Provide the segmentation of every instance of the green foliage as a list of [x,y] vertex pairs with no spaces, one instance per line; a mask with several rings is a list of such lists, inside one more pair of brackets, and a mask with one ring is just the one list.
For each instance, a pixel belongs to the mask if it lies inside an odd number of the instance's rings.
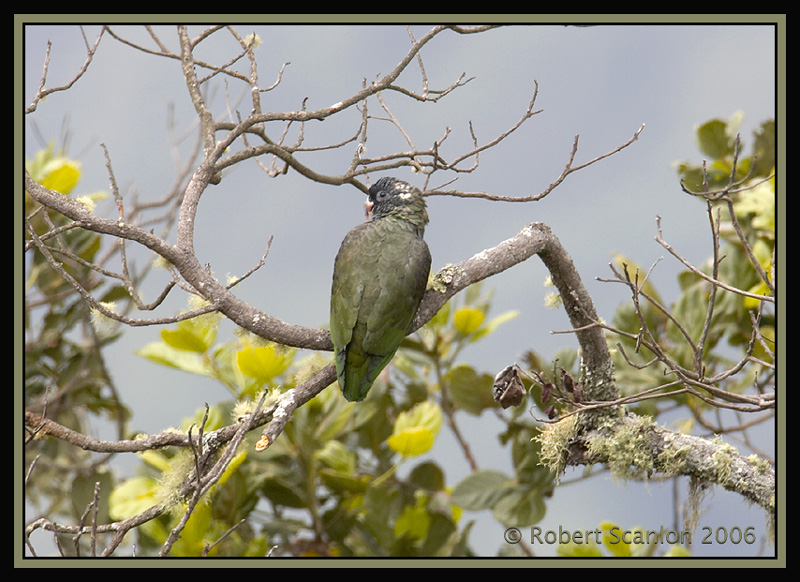
[[[677,168],[685,188],[697,193],[725,188],[734,173],[734,180],[743,182],[730,196],[733,210],[750,247],[762,268],[769,276],[775,241],[775,197],[774,172],[774,121],[765,121],[753,135],[751,156],[739,153],[735,174],[733,168],[736,135],[741,118],[735,115],[730,121],[712,120],[697,128],[697,140],[701,151],[711,159],[704,166],[683,163]],[[640,315],[631,303],[622,305],[614,315],[613,326],[636,335],[642,329],[641,314],[654,342],[680,366],[692,370],[695,354],[692,346],[701,338],[708,315],[711,283],[687,269],[679,275],[681,295],[672,305],[667,305],[650,283],[642,290],[671,313],[671,318],[652,303],[642,298]],[[728,368],[736,361],[735,356],[742,353],[752,336],[750,312],[759,308],[760,300],[717,288],[703,354],[706,377]],[[721,260],[716,279],[742,290],[766,296],[770,294],[766,283],[753,266],[744,244],[733,228],[728,205],[724,197],[711,203],[709,211],[716,221],[720,216]],[[625,394],[635,394],[643,389],[666,384],[674,379],[657,366],[639,368],[652,360],[653,354],[646,349],[636,350],[636,340],[616,337],[611,340],[622,345],[627,356],[637,367],[633,369],[618,350],[614,349],[618,384]],[[749,387],[756,381],[768,382],[771,375],[770,367],[773,362],[769,353],[757,343],[754,356],[767,365],[753,363],[720,387],[737,393]],[[772,304],[765,303],[759,330],[765,340],[775,342],[775,314]],[[617,267],[626,264],[628,272],[642,281],[647,271],[629,258],[616,257]],[[697,412],[709,406],[680,394],[673,399],[680,404],[688,404]],[[654,415],[657,411],[655,400],[638,405],[638,412]],[[701,271],[712,277],[713,273],[710,264],[700,266]]]
[[[497,407],[492,398],[492,375],[479,372],[458,357],[465,347],[487,337],[514,313],[489,318],[490,297],[482,295],[478,285],[463,295],[463,303],[448,303],[430,323],[409,339],[362,403],[348,403],[335,387],[327,389],[294,413],[281,436],[264,453],[254,453],[252,441],[228,480],[213,491],[198,522],[207,527],[206,542],[244,517],[248,527],[239,527],[215,548],[219,555],[239,555],[247,548],[279,547],[279,554],[350,556],[469,556],[469,524],[460,527],[461,499],[472,510],[491,509],[501,521],[515,524],[534,523],[544,515],[544,498],[552,488],[550,472],[536,464],[536,448],[530,446],[531,428],[514,422],[503,437],[518,473],[504,478],[494,497],[474,504],[468,495],[474,475],[452,488],[439,464],[421,457],[432,449],[445,421],[460,411],[475,415]],[[215,379],[236,399],[209,408],[207,431],[236,417],[264,390],[285,391],[325,363],[317,357],[297,361],[296,352],[242,333],[218,345],[218,318],[201,315],[162,331],[160,340],[146,345],[136,353],[154,363]],[[167,500],[177,508],[140,531],[144,546],[154,548],[163,542],[181,513],[182,501],[173,495],[188,468],[186,451],[169,456],[166,452],[143,456],[142,474],[119,485],[112,498],[112,515],[120,518],[150,502]],[[202,550],[202,544],[189,533],[180,553]],[[200,414],[181,429],[200,422]]]
[[153,362],[193,374],[209,377],[221,383],[237,398],[252,397],[261,390],[275,387],[277,378],[286,372],[293,362],[296,351],[243,333],[238,337],[222,344],[215,344],[220,318],[218,314],[212,313],[183,320],[173,327],[161,330],[161,341],[152,342],[137,350],[136,354]]
[[[678,171],[686,187],[693,192],[703,192],[705,185],[712,191],[724,187],[730,180],[733,168],[736,138],[743,118],[742,113],[736,113],[730,120],[713,119],[699,126],[696,130],[696,144],[707,160],[705,176],[703,170],[703,166],[686,162],[679,164]],[[773,119],[763,123],[753,137],[752,155],[748,157],[739,156],[734,177],[736,181],[749,177],[767,176],[772,173],[775,165],[775,124]]]
[[[753,134],[750,156],[744,155],[742,145],[733,172],[736,137],[742,117],[737,115],[728,121],[714,119],[697,127],[696,140],[702,153],[710,158],[705,165],[685,162],[678,165],[678,174],[685,188],[696,193],[724,189],[732,178],[741,183],[730,196],[733,209],[749,246],[764,271],[769,275],[775,242],[775,187],[773,175],[775,158],[774,121],[765,121]],[[649,334],[646,339],[656,344],[676,365],[693,370],[696,353],[694,347],[705,330],[712,284],[687,268],[677,276],[681,295],[670,305],[647,277],[648,270],[629,257],[615,255],[614,264],[618,271],[626,271],[641,287],[639,306],[627,301],[616,310],[612,322],[613,327],[638,337],[646,329]],[[759,308],[760,300],[717,288],[702,355],[706,377],[731,367],[743,353],[752,336],[750,312]],[[669,385],[674,379],[663,366],[651,365],[655,354],[640,345],[640,340],[609,334],[609,346],[614,359],[617,385],[622,396],[635,395],[646,389]],[[719,212],[722,261],[716,274],[718,280],[750,293],[769,295],[768,286],[755,269],[741,240],[734,230],[725,197],[712,202],[708,210],[716,220]],[[744,367],[741,373],[719,385],[725,390],[740,392],[752,386],[754,382],[770,383],[772,356],[757,342],[754,353],[756,360]],[[668,399],[645,400],[630,407],[640,414],[657,415],[659,402],[686,405],[697,415],[711,406],[681,393]],[[758,331],[769,343],[775,340],[775,312],[771,304],[765,302]],[[540,355],[530,352],[526,363],[530,369],[553,382],[553,372]],[[558,365],[577,378],[577,353],[560,352],[556,359]],[[708,276],[714,275],[709,262],[698,267]],[[541,409],[539,390],[532,393]],[[683,427],[688,431],[692,425],[690,418]],[[666,389],[677,392],[681,385]]]
[[[80,432],[91,434],[93,421],[100,417],[111,421],[113,425],[122,426],[129,412],[110,388],[101,349],[119,337],[113,327],[104,334],[95,333],[91,323],[91,314],[84,300],[62,274],[54,270],[43,253],[34,250],[27,252],[25,266],[25,339],[24,396],[26,409],[40,414],[46,411],[47,417]],[[37,467],[28,484],[27,500],[35,505],[41,503],[50,508],[49,518],[56,520],[60,515],[75,520],[84,512],[95,483],[100,483],[108,491],[113,480],[111,473],[104,467],[90,462],[91,456],[86,452],[54,439],[49,439],[40,446],[26,448],[26,467],[38,455]],[[65,228],[56,236],[41,240],[66,273],[100,300],[110,304],[128,295],[120,285],[99,286],[96,274],[87,264],[98,257],[101,236],[79,228]],[[73,195],[87,206],[104,197],[103,193],[74,195],[81,176],[79,163],[70,159],[51,145],[26,162],[26,168],[35,180],[66,195]],[[40,238],[53,229],[67,226],[69,221],[59,214],[42,207],[25,193],[25,212],[31,230]],[[99,519],[108,519],[107,501],[99,506]],[[65,479],[64,467],[83,469]],[[24,242],[33,246],[33,235],[26,229]]]

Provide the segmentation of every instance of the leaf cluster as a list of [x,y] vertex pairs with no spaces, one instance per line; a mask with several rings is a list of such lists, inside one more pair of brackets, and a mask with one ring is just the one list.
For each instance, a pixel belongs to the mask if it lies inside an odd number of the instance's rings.
[[[49,418],[82,432],[91,432],[92,421],[99,417],[110,420],[113,426],[121,427],[130,413],[110,386],[101,349],[115,340],[119,335],[114,326],[97,330],[91,323],[93,315],[83,299],[65,279],[69,277],[97,293],[100,300],[110,305],[126,293],[118,284],[100,288],[90,263],[97,260],[101,245],[101,235],[77,228],[69,228],[67,218],[40,205],[25,193],[25,212],[31,228],[25,233],[25,243],[29,248],[35,235],[50,230],[52,246],[62,260],[60,270],[55,270],[42,253],[31,253],[26,265],[24,394],[26,409],[46,413]],[[93,463],[89,454],[59,440],[47,440],[35,451],[29,451],[27,464],[37,457],[36,486],[28,489],[33,504],[49,503],[53,515],[79,516],[91,498],[92,486],[98,482],[109,488],[113,478],[107,468]],[[89,205],[106,196],[101,192],[77,195],[76,190],[81,177],[81,165],[51,144],[26,162],[26,167],[35,179],[66,196],[73,195],[84,204]],[[63,467],[82,468],[71,481],[63,478]],[[100,516],[107,518],[107,502],[99,506]]]
[[[334,386],[295,411],[280,437],[263,453],[254,452],[255,435],[251,435],[230,478],[218,485],[202,508],[206,541],[236,525],[236,529],[214,548],[220,555],[244,555],[255,549],[273,548],[273,555],[368,556],[469,556],[469,525],[461,527],[462,501],[470,510],[497,507],[496,515],[509,522],[514,514],[538,520],[545,510],[541,492],[549,492],[547,470],[536,466],[535,451],[528,445],[531,429],[513,428],[502,440],[509,443],[518,474],[495,488],[495,497],[478,503],[470,499],[471,482],[457,485],[455,493],[440,464],[427,458],[445,424],[456,431],[455,412],[477,415],[496,406],[491,397],[492,375],[478,372],[459,358],[466,346],[485,339],[514,313],[487,318],[491,301],[477,287],[464,294],[464,305],[448,303],[431,322],[407,339],[391,366],[377,381],[364,403],[348,403]],[[239,331],[230,339],[218,344],[219,317],[209,314],[179,322],[161,332],[161,340],[144,346],[136,353],[152,362],[216,380],[235,398],[209,408],[203,430],[207,432],[250,412],[254,401],[266,390],[274,399],[326,364],[319,355],[299,359],[297,352]],[[181,476],[191,469],[188,450],[171,456],[158,452],[159,464],[148,455],[139,475],[118,485],[112,496],[112,516],[122,519],[156,501],[170,500],[179,508],[183,501],[174,495]],[[162,543],[180,513],[172,511],[139,532],[151,548]],[[186,543],[172,552],[197,551],[202,545],[188,543],[194,530],[181,537]],[[199,415],[180,429],[200,425]]]
[[[684,189],[705,200],[712,225],[718,234],[718,249],[705,264],[682,271],[678,277],[681,295],[668,309],[659,292],[650,281],[643,283],[642,290],[652,301],[622,305],[615,314],[614,326],[629,333],[627,337],[614,338],[625,350],[627,361],[616,351],[618,373],[629,394],[674,380],[656,366],[645,366],[653,356],[649,350],[636,350],[637,338],[644,328],[676,365],[689,370],[695,365],[697,342],[703,337],[703,374],[709,378],[730,368],[743,358],[750,361],[739,374],[726,376],[719,385],[729,392],[741,393],[756,384],[763,386],[773,383],[775,324],[774,304],[755,298],[772,296],[768,283],[772,281],[775,244],[775,195],[774,172],[775,148],[774,119],[763,122],[753,134],[750,156],[741,156],[738,134],[740,114],[729,120],[713,119],[697,128],[696,139],[702,153],[710,158],[702,164],[681,163],[677,169]],[[616,265],[624,265],[644,279],[645,270],[628,257],[616,257]],[[762,338],[750,347],[754,337],[753,313],[757,313],[756,336]],[[704,402],[691,403],[696,410],[708,409]],[[651,402],[643,406],[646,411],[654,412]],[[686,404],[687,398],[682,395],[675,400]],[[716,281],[728,284],[723,288]]]

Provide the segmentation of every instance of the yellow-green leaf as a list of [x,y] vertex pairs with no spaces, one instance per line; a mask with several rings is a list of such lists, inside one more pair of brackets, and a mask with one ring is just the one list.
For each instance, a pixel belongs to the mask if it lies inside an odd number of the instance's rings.
[[630,557],[631,553],[631,548],[629,543],[622,542],[620,538],[622,531],[617,525],[611,522],[604,522],[601,524],[603,545],[616,557]]
[[673,545],[664,555],[664,557],[681,557],[683,558],[688,557],[692,557],[692,553],[688,549],[683,546],[677,545]]
[[[767,297],[771,295],[768,285],[763,281],[748,289],[748,292],[753,294]],[[744,296],[743,302],[745,309],[752,310],[756,310],[759,306],[762,300],[752,297]]]
[[454,316],[454,325],[457,331],[463,335],[468,335],[478,329],[483,322],[485,317],[485,313],[477,309],[468,307],[464,307],[457,310]]
[[37,151],[33,159],[26,162],[26,167],[35,180],[46,187],[64,194],[69,194],[75,186],[80,178],[80,166],[79,162],[71,160],[64,155],[63,151],[55,152],[55,145],[51,142],[47,148]]
[[498,316],[493,318],[489,321],[485,327],[490,334],[492,332],[496,329],[501,325],[516,318],[519,315],[519,311],[513,310],[502,313]]
[[134,352],[138,355],[159,364],[169,366],[190,373],[201,375],[209,376],[213,375],[213,370],[200,354],[186,351],[174,348],[163,342],[152,342]]
[[387,444],[392,450],[405,456],[413,456],[422,454],[430,450],[440,429],[442,418],[440,408],[434,402],[425,401],[416,405],[410,410],[400,414],[394,424],[393,433],[387,440]]
[[167,329],[161,330],[161,336],[163,341],[172,347],[181,350],[199,353],[204,353],[212,346],[216,338],[218,323],[215,318],[201,316],[179,322],[176,330]]
[[147,477],[135,477],[130,479],[113,489],[109,497],[109,515],[116,520],[122,520],[138,514],[156,504],[157,483],[154,479]]
[[73,190],[80,178],[80,169],[77,163],[64,160],[53,160],[55,161],[45,169],[50,170],[47,175],[42,181],[42,185],[48,188],[64,194],[68,194]]
[[430,524],[430,516],[424,508],[416,507],[406,506],[403,512],[398,518],[395,524],[394,531],[395,538],[399,538],[405,535],[415,540],[424,540],[427,536]]
[[741,193],[734,205],[736,214],[741,218],[752,216],[752,227],[774,238],[775,228],[775,193],[774,180],[763,182],[752,188]]
[[235,455],[226,468],[219,480],[215,483],[211,489],[211,493],[220,488],[247,458],[247,451],[243,450]]
[[614,254],[613,259],[620,271],[626,268],[629,278],[640,287],[642,291],[653,297],[656,301],[661,302],[660,294],[651,283],[647,277],[647,271],[642,268],[628,257],[620,254]]
[[146,450],[139,453],[140,458],[146,463],[160,472],[165,473],[169,471],[171,467],[169,459],[161,452],[153,450]]
[[423,427],[416,427],[407,429],[399,433],[391,435],[387,440],[387,443],[392,450],[404,456],[414,456],[422,454],[430,450],[433,445],[435,438],[434,433],[428,429]]
[[[195,508],[181,531],[181,535],[172,548],[171,555],[178,557],[196,557],[201,556],[207,544],[218,538],[221,532],[219,522],[212,519],[213,508],[211,504],[201,504]],[[210,552],[208,556],[214,556],[217,549],[216,545]]]
[[287,370],[293,359],[296,350],[281,347],[274,344],[268,344],[261,346],[252,345],[249,341],[245,341],[244,347],[237,352],[236,357],[237,365],[242,373],[263,383],[267,383]]

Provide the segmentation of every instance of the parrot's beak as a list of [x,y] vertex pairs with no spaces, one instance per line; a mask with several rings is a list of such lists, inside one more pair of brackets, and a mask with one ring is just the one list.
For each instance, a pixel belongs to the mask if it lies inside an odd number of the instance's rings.
[[364,205],[365,205],[365,215],[367,219],[371,219],[372,217],[372,210],[374,205],[373,204],[368,198],[367,200]]

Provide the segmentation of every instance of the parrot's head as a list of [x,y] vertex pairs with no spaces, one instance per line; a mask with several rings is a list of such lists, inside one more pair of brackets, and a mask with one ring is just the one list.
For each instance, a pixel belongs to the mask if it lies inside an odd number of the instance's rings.
[[417,216],[427,224],[427,214],[423,197],[419,189],[405,182],[392,177],[385,177],[380,179],[369,188],[367,201],[365,203],[367,219],[373,220],[392,214],[409,218]]

